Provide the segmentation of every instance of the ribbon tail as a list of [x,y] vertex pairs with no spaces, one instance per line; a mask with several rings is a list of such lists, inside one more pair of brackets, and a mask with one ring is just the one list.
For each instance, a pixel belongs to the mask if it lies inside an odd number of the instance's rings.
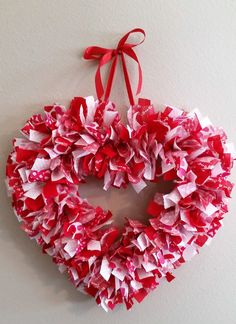
[[95,83],[97,95],[98,99],[101,99],[103,95],[104,91],[104,90],[101,77],[101,67],[99,63],[99,65],[95,75]]
[[126,85],[128,97],[129,97],[130,105],[133,106],[134,104],[134,99],[131,86],[128,73],[126,64],[123,52],[121,55],[123,71],[124,73],[124,77]]
[[110,69],[109,76],[107,83],[106,90],[104,98],[105,101],[108,100],[108,99],[110,95],[111,89],[115,74],[117,64],[118,56],[117,54],[116,56],[115,56]]
[[132,48],[125,48],[123,51],[123,52],[135,61],[138,65],[138,82],[136,91],[136,95],[137,95],[141,92],[142,86],[142,71],[140,63],[137,56]]

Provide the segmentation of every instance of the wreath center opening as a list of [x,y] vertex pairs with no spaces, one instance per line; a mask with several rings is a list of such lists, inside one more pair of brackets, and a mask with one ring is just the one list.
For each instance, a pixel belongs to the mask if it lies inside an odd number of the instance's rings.
[[165,181],[161,176],[157,182],[146,181],[147,186],[138,193],[137,194],[130,183],[126,188],[119,188],[111,187],[106,192],[103,188],[103,181],[91,176],[86,178],[86,182],[81,185],[79,189],[79,193],[82,198],[87,199],[88,203],[95,207],[98,206],[102,207],[105,211],[110,210],[112,214],[113,224],[121,230],[125,222],[126,218],[138,220],[147,225],[148,220],[151,216],[147,214],[147,210],[149,203],[157,192],[163,194],[167,194],[171,192],[174,186],[173,181]]

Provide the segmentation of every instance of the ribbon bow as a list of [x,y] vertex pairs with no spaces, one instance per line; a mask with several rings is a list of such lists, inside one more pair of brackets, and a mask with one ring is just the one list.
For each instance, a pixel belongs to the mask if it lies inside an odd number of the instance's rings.
[[[106,87],[104,98],[105,102],[109,98],[114,77],[116,69],[119,54],[121,57],[121,59],[126,86],[129,99],[131,105],[134,105],[134,100],[125,59],[125,54],[134,60],[138,65],[138,83],[136,93],[137,96],[140,93],[142,85],[142,72],[140,64],[138,59],[133,49],[135,47],[143,42],[145,38],[145,33],[143,29],[139,28],[135,28],[123,36],[118,43],[116,49],[109,49],[101,47],[95,46],[87,47],[84,53],[84,59],[91,60],[98,60],[99,64],[95,76],[95,83],[97,95],[98,99],[102,99],[104,93],[104,89],[101,76],[101,69],[104,65],[113,60],[110,70]],[[143,35],[143,39],[137,43],[126,43],[129,36],[135,33],[140,33]]]

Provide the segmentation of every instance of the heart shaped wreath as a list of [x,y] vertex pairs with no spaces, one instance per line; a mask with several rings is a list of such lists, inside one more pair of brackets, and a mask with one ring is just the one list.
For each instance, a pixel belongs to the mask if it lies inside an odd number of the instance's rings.
[[[84,59],[98,59],[99,64],[95,79],[98,99],[77,97],[73,99],[68,109],[58,105],[44,107],[44,113],[32,116],[21,130],[26,138],[15,138],[13,151],[9,156],[6,169],[8,187],[12,196],[14,210],[25,232],[41,246],[44,253],[47,253],[58,266],[61,272],[66,272],[76,288],[92,296],[105,310],[112,309],[119,303],[125,303],[128,309],[132,307],[134,298],[139,302],[158,285],[164,276],[169,282],[174,278],[172,271],[194,256],[204,244],[209,242],[221,226],[233,185],[228,179],[235,158],[232,145],[226,142],[227,137],[223,130],[212,125],[208,118],[202,118],[198,111],[187,112],[173,107],[167,107],[157,113],[149,100],[141,99],[135,105],[125,61],[125,54],[136,61],[139,68],[137,95],[141,91],[142,73],[138,59],[133,49],[137,44],[126,43],[130,34],[139,32],[145,37],[144,30],[137,28],[126,34],[120,41],[116,49],[107,49],[99,47],[90,47],[85,50]],[[148,219],[146,224],[128,217],[120,235],[117,227],[112,225],[112,213],[91,205],[87,200],[80,197],[79,190],[89,175],[104,180],[104,191],[113,186],[117,188],[126,187],[131,184],[138,193],[145,187],[147,181],[158,182],[161,176],[167,181],[171,180],[174,186],[171,192],[166,194],[156,193],[147,207]],[[109,97],[119,55],[121,58],[130,105],[127,115],[128,125],[122,123],[118,112]],[[112,61],[104,98],[104,91],[101,79],[101,67]]]

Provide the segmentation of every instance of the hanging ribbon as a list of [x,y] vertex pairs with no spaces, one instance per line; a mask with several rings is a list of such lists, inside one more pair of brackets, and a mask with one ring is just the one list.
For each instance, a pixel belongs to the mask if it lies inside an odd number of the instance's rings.
[[[91,60],[98,60],[99,62],[95,77],[95,83],[97,95],[98,99],[102,99],[103,95],[105,101],[109,99],[110,94],[119,56],[120,54],[121,59],[126,87],[129,99],[131,105],[134,105],[134,99],[130,82],[126,63],[125,58],[125,54],[134,60],[138,65],[138,83],[136,93],[137,96],[140,93],[142,85],[142,72],[140,64],[138,59],[133,49],[135,47],[143,42],[145,38],[145,33],[143,29],[139,28],[135,28],[123,36],[120,40],[115,50],[96,46],[87,47],[84,53],[84,59]],[[105,92],[104,96],[104,89],[101,76],[101,68],[112,60],[111,67],[109,73]],[[140,33],[143,35],[143,39],[137,43],[125,43],[130,35],[136,33]]]

